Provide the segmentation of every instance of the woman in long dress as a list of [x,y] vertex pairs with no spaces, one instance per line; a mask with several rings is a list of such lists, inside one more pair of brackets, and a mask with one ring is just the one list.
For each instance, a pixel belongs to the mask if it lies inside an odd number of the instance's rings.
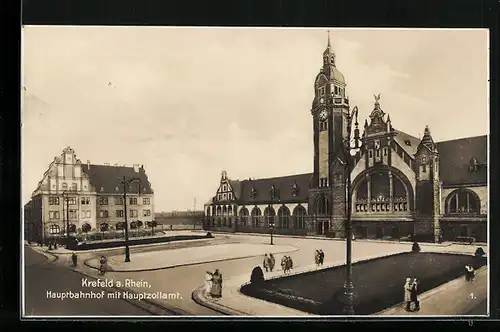
[[106,271],[107,264],[107,260],[105,256],[101,256],[99,263],[100,263],[99,271],[101,275],[104,275]]
[[222,274],[218,271],[220,270],[216,269],[213,275],[212,280],[212,284],[211,291],[212,297],[219,298],[222,296],[222,284],[223,280],[222,279]]
[[271,252],[269,255],[269,266],[270,272],[272,272],[275,266],[275,258],[273,254]]
[[407,277],[404,286],[404,294],[405,310],[408,311],[412,311],[410,310],[411,298],[411,278]]
[[206,295],[210,295],[212,286],[212,281],[213,275],[211,272],[207,271],[205,277],[205,293]]

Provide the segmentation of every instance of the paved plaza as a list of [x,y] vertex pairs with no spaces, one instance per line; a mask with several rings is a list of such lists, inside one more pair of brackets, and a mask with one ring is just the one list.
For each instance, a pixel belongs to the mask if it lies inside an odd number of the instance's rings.
[[[131,247],[131,263],[123,263],[123,248],[101,252],[122,264],[141,264],[145,267],[161,268],[167,261],[170,266],[177,263],[188,264],[179,267],[147,271],[108,272],[105,278],[123,282],[127,279],[138,280],[147,280],[150,286],[147,292],[159,292],[178,293],[180,297],[154,300],[156,303],[167,308],[175,307],[189,315],[206,316],[223,315],[220,306],[226,304],[232,306],[236,315],[299,316],[303,313],[276,304],[250,298],[241,294],[238,290],[241,285],[249,280],[252,269],[256,266],[261,266],[264,253],[284,251],[294,259],[294,272],[306,271],[314,268],[314,251],[321,248],[325,253],[325,267],[345,264],[345,241],[320,238],[275,237],[273,246],[269,245],[269,236],[263,235],[231,234],[212,233],[216,238],[205,242],[197,242],[196,247],[190,247],[189,240],[183,243],[159,245],[152,247]],[[411,243],[357,240],[353,242],[353,261],[411,251]],[[223,296],[219,301],[219,307],[212,307],[196,303],[192,298],[193,291],[203,285],[206,271],[213,271],[219,268],[224,278]],[[422,251],[472,253],[476,250],[477,246],[443,244],[439,245],[429,244],[421,244]],[[100,251],[78,253],[81,264],[76,270],[97,276],[97,270],[84,265],[83,261],[90,263],[100,256]],[[276,257],[278,270],[271,273],[266,273],[266,278],[283,275],[279,268],[279,261],[284,253],[277,253]],[[58,264],[64,265],[69,268],[70,262],[70,255],[59,254]],[[141,287],[129,287],[131,291],[140,292],[146,291]],[[235,259],[242,255],[251,257]],[[202,264],[201,259],[211,260]],[[214,258],[225,259],[214,262]],[[478,293],[478,300],[482,296]]]
[[[225,260],[231,260],[245,258],[255,256],[262,256],[267,253],[280,254],[291,253],[300,249],[297,246],[286,245],[253,244],[243,243],[232,243],[226,244],[213,245],[209,247],[199,247],[147,252],[135,254],[131,262],[125,263],[123,255],[112,256],[108,258],[108,263],[111,270],[116,272],[157,270],[188,265],[199,264],[207,262],[215,262]],[[88,264],[94,267],[98,268],[98,258],[88,262]]]

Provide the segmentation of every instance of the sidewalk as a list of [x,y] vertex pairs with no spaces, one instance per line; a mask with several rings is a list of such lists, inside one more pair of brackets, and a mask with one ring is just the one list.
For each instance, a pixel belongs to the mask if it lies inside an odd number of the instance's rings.
[[[280,238],[286,238],[309,239],[319,240],[338,241],[345,242],[345,239],[339,238],[330,238],[325,236],[313,235],[291,235],[273,234],[273,237]],[[387,240],[371,239],[367,239],[363,238],[354,240],[354,241],[359,242],[377,243],[398,244],[412,244],[412,242],[408,241]],[[238,232],[234,233],[230,232],[208,231],[212,234],[223,234],[237,236],[255,236],[266,237],[270,235],[263,233],[248,233]],[[435,243],[427,243],[419,242],[419,246],[444,247],[450,246],[456,243],[451,242]],[[481,246],[486,246],[486,244],[473,243],[475,244],[470,245],[476,247]],[[208,232],[198,230],[194,232]]]
[[[249,283],[250,274],[246,274],[224,280],[223,289],[223,297],[216,299],[205,295],[203,286],[198,287],[192,294],[192,299],[197,303],[224,314],[229,315],[272,316],[319,316],[313,314],[304,312],[271,302],[244,295],[240,290],[242,286]],[[295,267],[287,276],[301,274],[307,272],[320,270],[342,265],[346,264],[344,260],[318,267],[316,264]],[[280,278],[284,276],[282,270],[279,269],[272,272],[264,272],[265,280]],[[391,256],[395,253],[381,256],[377,253],[357,260],[353,260],[353,263],[379,257]]]
[[[124,263],[122,255],[108,257],[108,266],[112,272],[128,272],[151,271],[190,265],[201,264],[212,262],[240,259],[258,256],[262,256],[266,253],[280,254],[283,253],[290,253],[299,250],[299,248],[289,245],[248,244],[240,243],[224,244],[212,245],[208,251],[206,247],[192,247],[177,249],[171,249],[172,252],[166,255],[164,251],[156,251],[140,253],[135,253],[133,262]],[[97,258],[85,262],[86,265],[95,268],[99,268],[99,263]]]
[[377,315],[390,316],[426,316],[447,315],[454,316],[469,312],[472,309],[480,302],[487,299],[488,275],[488,270],[486,266],[476,270],[476,277],[473,283],[467,282],[463,276],[435,288],[424,293],[419,296],[420,304],[420,311],[416,312],[407,312],[404,308],[403,303],[375,314]]
[[[414,313],[407,313],[400,304],[373,315],[419,315],[423,316],[434,315],[457,315],[457,312],[466,313],[487,296],[487,266],[477,271],[476,281],[472,284],[468,283],[462,278],[456,279],[420,295],[421,311]],[[205,295],[203,285],[192,292],[192,299],[199,304],[226,315],[277,316],[318,316],[284,306],[245,295],[240,292],[241,287],[249,282],[250,274],[227,279],[224,283],[222,298],[215,299]],[[289,275],[293,275],[344,265],[346,261],[342,260],[337,262],[319,267],[312,265],[294,268]],[[267,280],[284,277],[281,269],[271,272],[265,272],[265,279]],[[352,261],[354,263],[375,258],[394,255],[394,253],[381,256],[378,253]],[[435,252],[453,252],[436,248]],[[452,253],[471,254],[470,252],[454,252]],[[432,296],[438,294],[440,296]],[[474,294],[471,298],[470,294]]]

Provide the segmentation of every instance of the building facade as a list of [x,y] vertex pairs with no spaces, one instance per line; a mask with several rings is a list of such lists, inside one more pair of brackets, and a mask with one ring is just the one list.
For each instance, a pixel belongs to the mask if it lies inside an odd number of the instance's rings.
[[67,147],[49,166],[31,197],[30,201],[24,206],[25,238],[35,241],[44,241],[49,238],[64,236],[67,232],[67,225],[69,220],[69,234],[75,234],[86,232],[105,232],[123,228],[125,216],[122,178],[128,179],[137,178],[141,182],[132,182],[126,191],[127,219],[130,228],[144,227],[150,222],[154,220],[154,193],[143,166],[135,165],[133,167],[104,165],[92,165],[89,160],[85,165],[77,158],[73,149]]
[[[275,233],[288,234],[344,236],[346,216],[346,180],[349,171],[351,176],[352,225],[355,233],[358,238],[401,238],[410,234],[421,235],[436,240],[440,234],[446,241],[460,237],[475,237],[477,241],[487,241],[488,190],[487,167],[487,135],[440,142],[435,142],[427,126],[421,139],[396,129],[380,104],[380,95],[376,96],[373,110],[364,123],[360,151],[349,161],[345,146],[348,132],[348,117],[351,110],[344,77],[335,66],[335,55],[329,44],[323,54],[323,66],[314,82],[315,95],[312,104],[314,168],[312,173],[264,179],[232,180],[223,171],[215,196],[204,205],[204,228],[208,230],[270,233],[269,222],[273,220]],[[357,117],[354,124],[354,130],[360,130]]]

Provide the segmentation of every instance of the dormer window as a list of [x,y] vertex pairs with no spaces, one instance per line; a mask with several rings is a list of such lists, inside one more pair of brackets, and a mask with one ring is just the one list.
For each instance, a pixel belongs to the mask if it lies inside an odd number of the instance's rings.
[[255,199],[257,194],[257,192],[254,186],[251,190],[251,191],[250,195],[252,199]]
[[421,162],[424,166],[427,162],[427,160],[425,156],[423,156],[421,160]]
[[320,96],[324,96],[325,94],[325,87],[323,86],[319,88],[318,91]]
[[298,196],[300,189],[297,184],[298,183],[294,183],[293,187],[292,188],[292,196],[294,197]]
[[479,170],[480,166],[480,164],[476,157],[472,157],[470,160],[469,165],[469,172],[477,172]]
[[274,184],[272,185],[271,186],[269,190],[270,198],[272,199],[276,198],[276,189]]

